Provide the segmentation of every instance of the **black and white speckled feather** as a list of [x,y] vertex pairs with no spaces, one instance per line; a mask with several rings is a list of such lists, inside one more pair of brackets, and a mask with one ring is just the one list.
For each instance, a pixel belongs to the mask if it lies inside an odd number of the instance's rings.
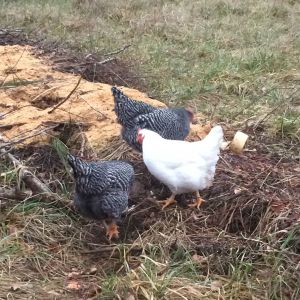
[[133,126],[135,125],[134,118],[142,114],[147,114],[152,112],[157,109],[156,108],[152,106],[141,101],[139,101],[132,99],[125,95],[122,91],[115,87],[112,87],[112,91],[114,98],[115,107],[114,107],[118,120],[119,123],[124,126]]
[[133,182],[134,176],[134,172],[133,168],[129,163],[121,161],[107,161],[87,162],[77,157],[68,154],[68,161],[73,170],[76,185],[75,190],[74,204],[82,215],[97,220],[106,219],[120,219],[121,213],[125,211],[128,205],[128,198],[129,190]]
[[138,127],[142,129],[148,129],[156,132],[166,139],[177,140],[184,140],[187,136],[189,134],[190,126],[191,113],[185,109],[181,108],[167,108],[165,109],[158,109],[151,113],[143,115],[138,116],[135,120]]
[[166,139],[177,140],[184,140],[189,133],[190,127],[190,123],[193,117],[192,113],[184,108],[156,108],[141,101],[134,100],[128,97],[120,90],[115,87],[112,87],[112,92],[114,96],[115,107],[115,111],[119,122],[122,126],[122,131],[121,133],[124,140],[132,147],[141,152],[142,148],[140,144],[136,140],[138,128],[151,130],[156,132]]

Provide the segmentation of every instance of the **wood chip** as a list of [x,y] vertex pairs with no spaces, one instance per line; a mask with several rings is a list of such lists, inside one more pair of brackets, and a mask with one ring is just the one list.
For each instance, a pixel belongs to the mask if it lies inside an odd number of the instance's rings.
[[230,144],[230,150],[235,153],[240,154],[243,150],[247,140],[249,136],[246,134],[240,131],[237,131],[231,143]]

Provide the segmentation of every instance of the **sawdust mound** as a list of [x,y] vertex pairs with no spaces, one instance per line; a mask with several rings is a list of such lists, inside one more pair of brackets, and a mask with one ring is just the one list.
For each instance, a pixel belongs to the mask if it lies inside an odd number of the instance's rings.
[[[0,46],[1,59],[0,68],[0,81],[2,85],[0,92],[0,100],[1,118],[0,122],[1,134],[8,140],[14,140],[24,138],[44,130],[48,135],[43,134],[43,141],[47,140],[50,132],[46,130],[58,123],[67,123],[71,122],[81,124],[88,142],[91,147],[102,148],[114,137],[119,136],[120,128],[116,121],[116,117],[113,108],[113,99],[110,85],[99,83],[93,83],[82,79],[78,87],[69,99],[62,105],[51,113],[53,107],[65,99],[76,85],[79,77],[75,75],[56,71],[46,57],[36,57],[31,46]],[[133,98],[142,100],[154,106],[165,107],[163,103],[149,98],[144,94],[136,90],[123,88],[124,92]],[[40,134],[38,138],[34,137],[24,140],[24,143],[41,142]]]

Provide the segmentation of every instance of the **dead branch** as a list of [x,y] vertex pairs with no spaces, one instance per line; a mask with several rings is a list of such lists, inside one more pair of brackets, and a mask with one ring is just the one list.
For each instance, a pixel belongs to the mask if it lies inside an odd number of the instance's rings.
[[50,114],[64,103],[70,98],[75,91],[79,85],[82,79],[82,76],[80,76],[78,81],[74,88],[72,90],[64,100],[63,100],[55,106],[49,111],[48,110],[48,114]]
[[52,193],[51,190],[36,177],[18,160],[12,155],[12,154],[8,153],[6,155],[9,159],[15,166],[19,168],[20,172],[20,177],[25,183],[32,191],[35,194],[41,193],[50,194]]
[[33,195],[38,195],[42,197],[44,199],[53,201],[54,200],[61,202],[64,202],[62,198],[61,198],[56,194],[51,191],[48,186],[47,186],[42,182],[31,172],[16,158],[10,153],[5,153],[6,152],[2,149],[0,152],[4,153],[9,160],[14,164],[14,166],[18,168],[19,172],[19,177],[32,192]]
[[116,55],[124,51],[131,46],[131,44],[127,44],[129,45],[126,45],[120,49],[117,50],[106,54],[103,55],[106,56]]
[[17,188],[8,188],[0,187],[0,199],[10,199],[23,200],[31,196],[31,192],[27,191],[21,191]]
[[30,138],[32,138],[41,134],[56,127],[57,126],[52,126],[54,127],[50,127],[42,129],[36,132],[31,135],[17,139],[18,136],[20,136],[19,134],[10,140],[2,143],[0,145],[1,154],[0,155],[1,156],[5,153],[2,150],[7,147],[10,146],[21,143]]
[[101,65],[107,63],[111,61],[116,60],[116,58],[114,57],[110,57],[102,61],[94,63],[97,65]]
[[[33,98],[30,102],[33,103],[38,99],[43,96],[47,95],[48,94],[52,91],[59,88],[69,85],[70,84],[63,83],[65,84],[61,84],[57,86],[54,86],[44,91]],[[31,106],[30,104],[29,106]]]
[[21,126],[25,124],[24,122],[18,122],[20,123],[16,123],[10,124],[0,125],[0,130],[9,130],[13,128],[15,126]]

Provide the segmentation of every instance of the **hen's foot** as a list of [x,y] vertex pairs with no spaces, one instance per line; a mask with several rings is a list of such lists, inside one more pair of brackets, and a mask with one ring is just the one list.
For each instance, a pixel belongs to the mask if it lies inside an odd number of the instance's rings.
[[157,201],[161,204],[163,204],[162,209],[164,209],[169,206],[175,203],[177,203],[177,202],[174,197],[171,197],[165,200]]
[[202,204],[206,202],[205,200],[200,197],[197,197],[195,202],[191,204],[187,205],[192,208],[197,207],[198,210]]
[[119,236],[118,226],[114,223],[112,223],[108,225],[106,235],[108,236],[109,242],[113,237],[118,238]]

